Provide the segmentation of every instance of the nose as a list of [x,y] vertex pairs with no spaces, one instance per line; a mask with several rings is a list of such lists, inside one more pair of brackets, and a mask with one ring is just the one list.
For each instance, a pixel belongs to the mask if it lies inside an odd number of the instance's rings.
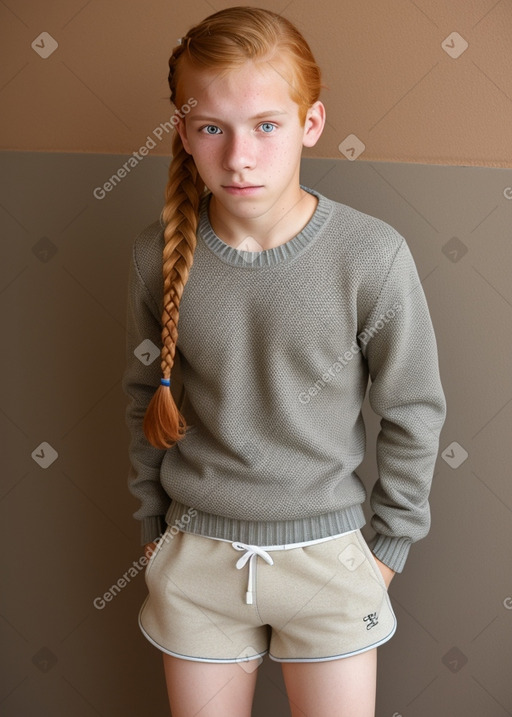
[[245,134],[238,133],[234,133],[227,138],[223,160],[224,168],[230,171],[238,171],[254,167],[255,163],[255,153],[254,140]]

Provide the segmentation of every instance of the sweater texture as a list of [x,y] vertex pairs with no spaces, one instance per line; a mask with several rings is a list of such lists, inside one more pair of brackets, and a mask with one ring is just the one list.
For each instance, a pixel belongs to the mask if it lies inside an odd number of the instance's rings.
[[266,546],[313,540],[364,526],[363,504],[367,496],[357,472],[365,454],[366,438],[361,408],[369,384],[369,405],[382,418],[376,444],[378,473],[369,498],[375,535],[370,544],[375,555],[395,571],[402,572],[411,544],[423,538],[430,529],[429,493],[446,407],[439,373],[436,341],[423,289],[410,251],[404,238],[389,224],[303,187],[319,200],[313,217],[301,232],[283,245],[259,252],[245,252],[229,246],[215,235],[208,218],[209,194],[202,198],[194,261],[181,299],[176,360],[170,387],[189,428],[186,437],[166,450],[154,449],[143,436],[142,421],[147,406],[160,381],[163,228],[157,221],[135,239],[129,282],[127,325],[127,364],[122,385],[129,398],[126,416],[131,438],[129,488],[141,504],[134,517],[142,521],[141,543],[155,541],[169,524],[202,535]]

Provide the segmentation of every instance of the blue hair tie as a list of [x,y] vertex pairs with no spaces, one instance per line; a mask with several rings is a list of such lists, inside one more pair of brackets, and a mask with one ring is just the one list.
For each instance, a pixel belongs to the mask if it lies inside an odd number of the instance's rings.
[[170,387],[170,379],[168,378],[161,378],[161,383],[162,385]]

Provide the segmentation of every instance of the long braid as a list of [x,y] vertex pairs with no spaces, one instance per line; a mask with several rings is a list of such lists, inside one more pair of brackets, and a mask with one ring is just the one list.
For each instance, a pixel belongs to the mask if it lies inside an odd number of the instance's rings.
[[[162,323],[162,343],[161,366],[164,379],[170,379],[175,354],[178,335],[179,306],[192,264],[197,241],[196,237],[199,203],[205,187],[192,158],[185,150],[177,131],[173,139],[173,157],[169,170],[169,178],[165,194],[166,201],[162,214],[165,225],[164,234],[163,267],[164,289]],[[144,418],[143,429],[148,441],[157,448],[166,448],[184,437],[187,427],[185,419],[178,410],[169,386],[160,384],[150,403]]]
[[[196,69],[219,71],[241,66],[250,59],[287,58],[287,72],[291,98],[298,104],[300,121],[304,123],[307,110],[318,98],[321,86],[320,71],[304,38],[287,19],[271,11],[248,7],[233,7],[215,13],[191,29],[174,49],[169,60],[169,84],[172,103],[179,108],[185,90],[180,85],[180,74],[184,64]],[[178,336],[179,306],[192,264],[196,243],[199,203],[205,187],[193,159],[185,150],[177,130],[173,139],[173,154],[165,196],[165,205],[162,215],[165,223],[163,261],[164,295],[163,299],[161,364],[164,383],[159,386],[148,407],[144,418],[143,429],[148,441],[157,448],[167,448],[185,436],[187,426],[184,417],[179,413],[169,386]]]

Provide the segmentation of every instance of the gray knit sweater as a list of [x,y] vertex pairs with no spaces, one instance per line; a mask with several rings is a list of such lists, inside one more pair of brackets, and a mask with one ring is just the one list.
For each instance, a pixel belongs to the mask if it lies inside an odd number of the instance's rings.
[[403,237],[387,223],[306,189],[318,198],[317,210],[303,231],[285,244],[259,253],[239,251],[218,239],[208,222],[208,196],[202,200],[195,257],[181,302],[175,369],[171,378],[172,392],[190,428],[185,438],[166,451],[150,447],[142,432],[142,420],[147,404],[159,384],[161,333],[163,231],[156,221],[135,240],[130,277],[127,326],[128,357],[123,386],[129,397],[127,421],[131,436],[129,489],[142,503],[134,517],[142,521],[142,544],[158,538],[167,523],[199,534],[266,546],[311,540],[362,527],[365,522],[362,506],[367,494],[356,472],[365,454],[365,428],[360,410],[370,378],[369,404],[382,419],[376,445],[378,472],[370,500],[375,537],[370,544],[376,556],[398,573],[403,569],[411,544],[427,535],[430,526],[429,493],[446,407],[439,374],[436,342],[424,294],[411,253]]

